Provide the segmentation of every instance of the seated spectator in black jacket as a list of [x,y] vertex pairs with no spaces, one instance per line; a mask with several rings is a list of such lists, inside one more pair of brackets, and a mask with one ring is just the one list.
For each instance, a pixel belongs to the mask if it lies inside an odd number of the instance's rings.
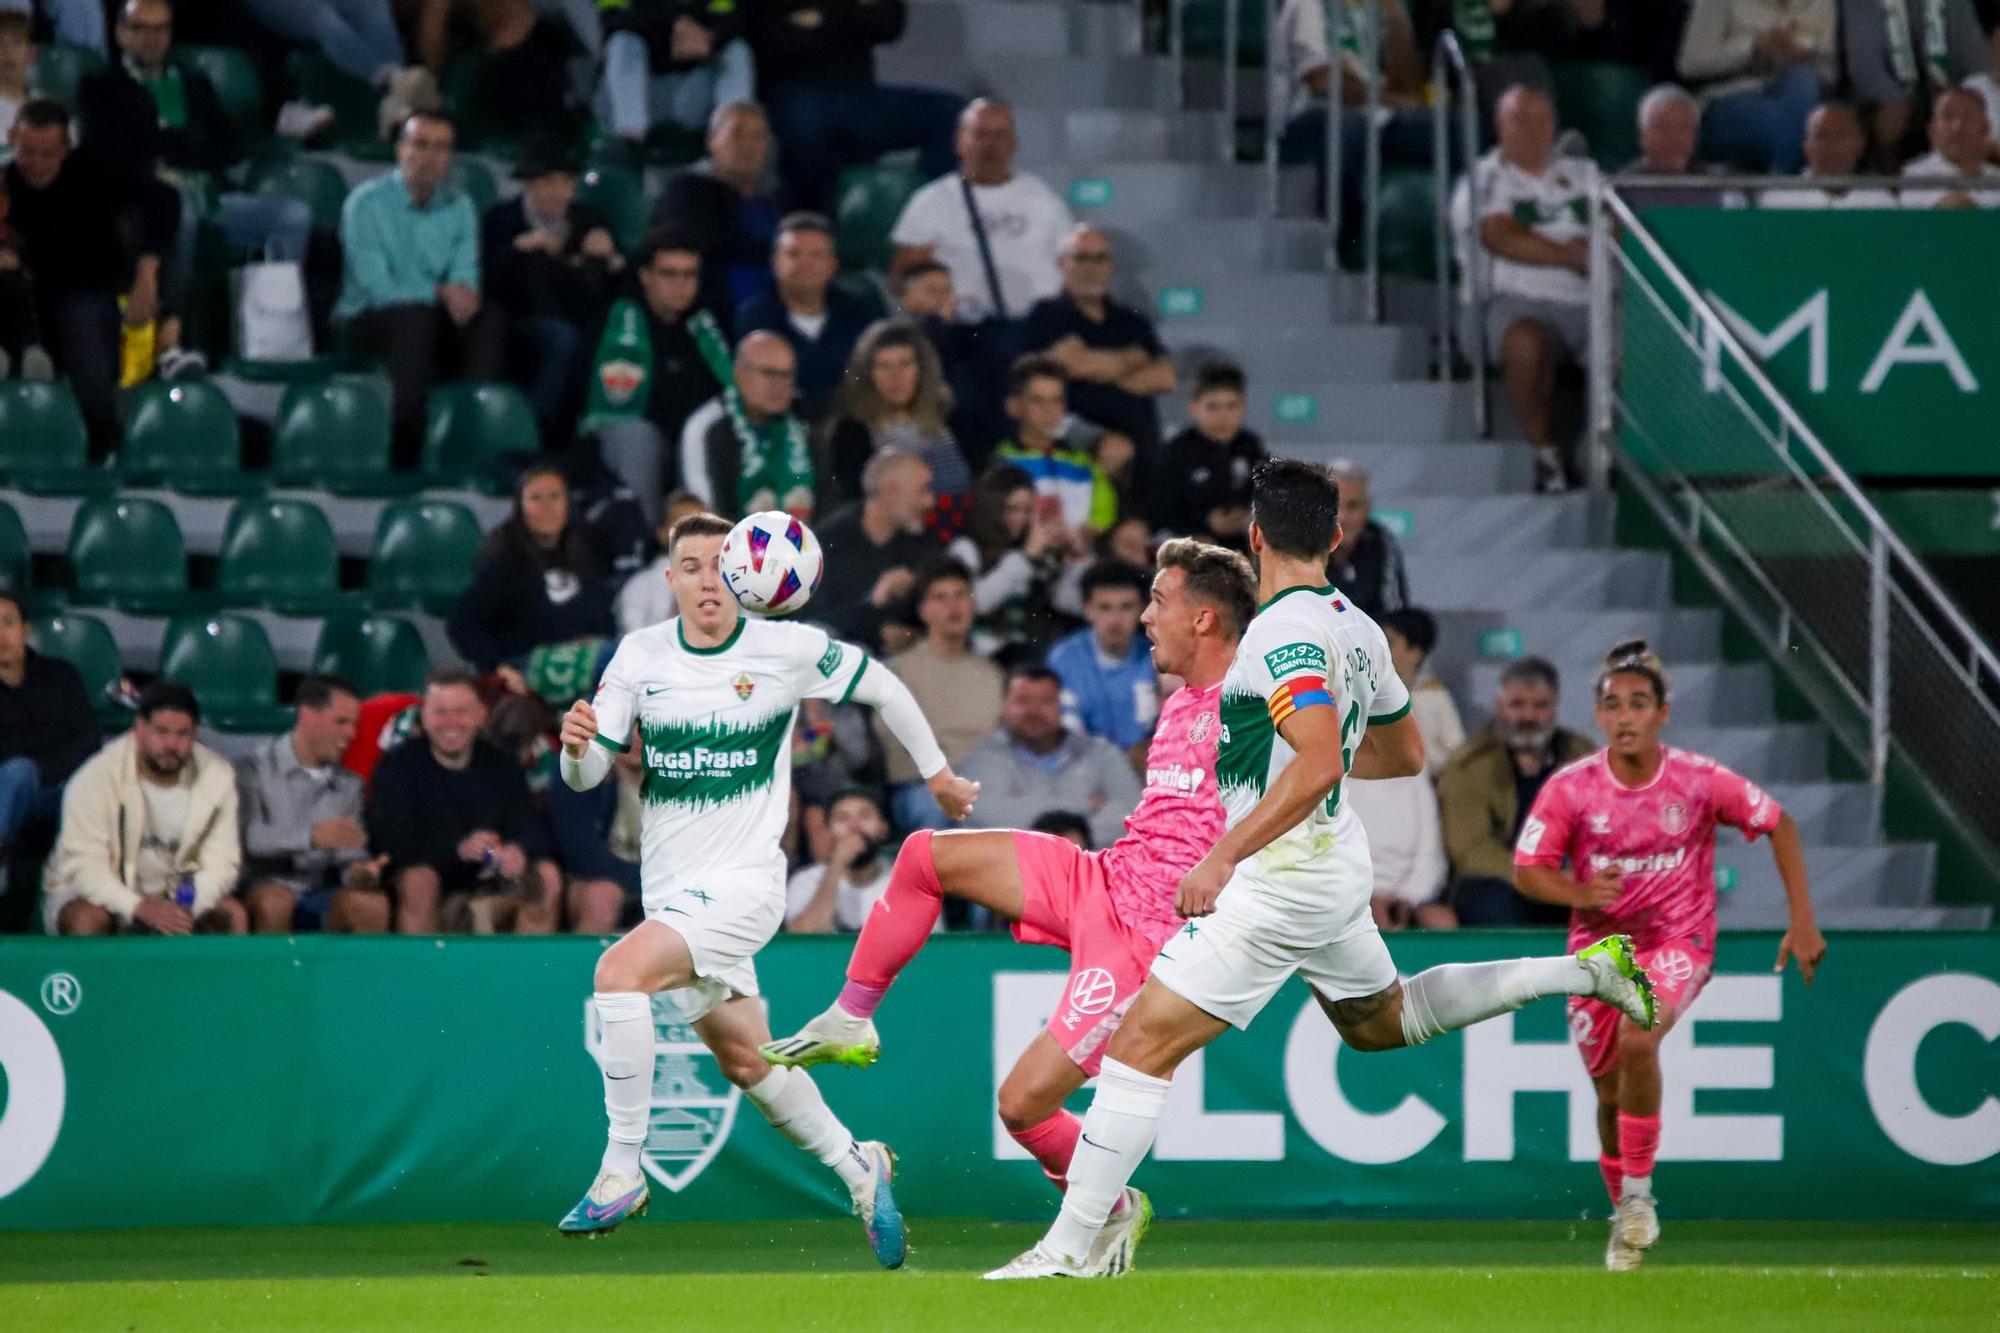
[[688,418],[679,445],[682,484],[718,514],[735,517],[762,510],[781,509],[806,521],[813,517],[826,467],[804,422],[792,410],[798,362],[790,344],[777,333],[757,330],[740,339],[724,391]]
[[824,575],[813,604],[813,617],[841,637],[879,653],[899,651],[911,641],[912,608],[908,605],[918,570],[941,554],[938,542],[925,532],[925,518],[931,508],[930,471],[920,458],[911,453],[885,452],[872,458],[863,473],[863,499],[834,512],[817,530],[825,553]]
[[935,509],[929,525],[942,540],[950,541],[962,531],[973,475],[946,422],[951,400],[934,350],[920,330],[904,320],[883,320],[870,325],[855,348],[845,379],[836,400],[827,449],[833,489],[842,501],[860,498],[863,469],[876,454],[893,450],[917,455],[930,467]]
[[1151,516],[1153,525],[1166,534],[1197,537],[1246,552],[1252,469],[1267,455],[1262,440],[1243,426],[1247,406],[1246,379],[1240,367],[1226,362],[1209,362],[1198,369],[1190,402],[1191,424],[1168,441],[1162,457]]
[[392,747],[376,763],[369,788],[365,819],[370,847],[386,860],[383,879],[392,899],[396,931],[406,934],[436,934],[442,914],[465,919],[476,933],[541,933],[553,928],[559,914],[562,876],[552,859],[546,819],[533,801],[517,758],[478,738],[486,712],[472,677],[460,671],[433,671],[427,682],[421,709],[422,733]]
[[1329,466],[1339,485],[1340,542],[1330,556],[1327,568],[1328,581],[1338,587],[1355,605],[1373,618],[1411,605],[1405,562],[1397,538],[1373,518],[1368,473],[1350,460],[1339,460]]
[[1157,396],[1175,391],[1175,369],[1146,314],[1109,298],[1114,261],[1108,236],[1093,226],[1077,226],[1063,242],[1058,259],[1063,281],[1062,292],[1038,302],[1028,311],[1025,347],[1057,361],[1068,375],[1067,398],[1070,410],[1090,422],[1130,439],[1148,462],[1160,439]]
[[765,329],[780,334],[797,354],[798,411],[815,427],[824,420],[860,335],[880,313],[876,303],[832,285],[839,267],[830,220],[817,213],[794,213],[781,220],[771,258],[772,283],[761,293],[739,307],[735,326],[742,334]]
[[985,466],[995,443],[1009,432],[1004,405],[1007,356],[1011,355],[1012,339],[1001,337],[992,325],[961,323],[956,317],[958,302],[949,265],[929,258],[907,265],[893,281],[899,314],[916,324],[935,349],[952,399],[950,424],[975,474]]
[[672,175],[653,212],[654,227],[686,237],[697,247],[703,262],[702,301],[715,311],[728,312],[762,292],[768,283],[770,255],[786,208],[769,170],[771,134],[764,108],[749,100],[720,104],[710,118],[707,139],[708,156]]
[[571,510],[571,491],[562,469],[552,464],[537,464],[526,469],[517,481],[512,515],[486,536],[470,582],[448,620],[448,633],[455,648],[482,673],[508,666],[517,667],[538,647],[613,636],[616,632],[612,608],[615,584]]
[[880,85],[876,82],[873,48],[899,39],[907,22],[907,0],[765,0],[747,10],[748,35],[756,57],[759,86],[781,148],[783,171],[794,198],[804,207],[830,208],[838,171],[852,163],[873,160],[888,152],[916,148],[924,174],[932,179],[954,170],[954,127],[964,99],[943,89]]
[[749,99],[755,90],[751,51],[742,38],[742,6],[735,0],[598,0],[604,39],[598,117],[636,157],[649,131],[663,124],[686,130],[701,130],[717,106]]
[[561,446],[576,413],[575,398],[582,380],[589,333],[595,329],[608,299],[611,280],[624,264],[603,214],[575,200],[578,168],[568,149],[558,141],[546,139],[529,144],[520,155],[513,175],[522,185],[521,194],[489,207],[482,220],[480,248],[484,294],[506,317],[514,380],[522,385],[536,413],[545,446]]
[[9,205],[6,223],[18,238],[20,258],[30,274],[41,341],[77,397],[89,432],[92,456],[102,458],[114,451],[120,435],[117,413],[121,350],[121,295],[126,301],[123,319],[138,325],[152,321],[160,313],[161,267],[176,238],[178,202],[171,188],[118,171],[93,149],[72,148],[68,113],[56,100],[35,99],[23,106],[8,137],[15,155],[0,187]]
[[51,834],[59,815],[63,789],[71,774],[99,747],[99,732],[84,684],[70,663],[38,653],[29,646],[25,604],[20,594],[0,586],[0,867],[7,866],[10,853],[24,835]]

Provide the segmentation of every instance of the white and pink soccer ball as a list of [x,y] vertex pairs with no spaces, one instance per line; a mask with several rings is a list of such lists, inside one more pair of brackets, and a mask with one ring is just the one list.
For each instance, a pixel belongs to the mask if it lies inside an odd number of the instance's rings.
[[823,551],[815,535],[803,521],[782,511],[768,510],[750,514],[735,524],[722,543],[719,556],[720,572],[728,588],[742,606],[755,614],[775,617],[788,615],[804,607],[818,586],[824,571]]

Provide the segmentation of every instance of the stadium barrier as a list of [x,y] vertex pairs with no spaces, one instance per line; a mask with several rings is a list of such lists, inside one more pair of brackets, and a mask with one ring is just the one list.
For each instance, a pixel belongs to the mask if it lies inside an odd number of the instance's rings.
[[[0,942],[0,1228],[504,1219],[552,1223],[591,1180],[602,1144],[601,1085],[590,1056],[586,1001],[596,941],[306,938]],[[2000,934],[1837,935],[1816,986],[1772,973],[1775,936],[1725,937],[1715,979],[1663,1046],[1667,1074],[1660,1193],[1670,1213],[1730,1217],[1977,1218],[2000,1212]],[[1566,1217],[1602,1211],[1592,1093],[1553,1001],[1401,1053],[1347,1052],[1296,981],[1246,1034],[1231,1034],[1181,1070],[1153,1160],[1138,1176],[1168,1215]],[[909,970],[880,1017],[886,1055],[873,1070],[819,1073],[829,1103],[861,1134],[887,1138],[902,1156],[904,1209],[922,1215],[1042,1217],[1053,1207],[1047,1185],[1001,1130],[991,1108],[997,1080],[1056,1004],[1102,1004],[1087,974],[1070,994],[1056,954],[988,937],[936,940]],[[782,1218],[836,1215],[844,1206],[830,1173],[782,1141],[726,1084],[684,1027],[662,1020],[649,1155],[657,1217]],[[848,940],[779,939],[759,963],[780,1032],[818,1011],[839,982]],[[1486,933],[1397,939],[1403,968],[1547,950],[1559,936]]]

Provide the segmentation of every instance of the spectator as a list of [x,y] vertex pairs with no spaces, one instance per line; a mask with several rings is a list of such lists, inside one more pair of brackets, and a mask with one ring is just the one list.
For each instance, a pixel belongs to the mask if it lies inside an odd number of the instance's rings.
[[613,756],[611,779],[581,792],[561,780],[549,782],[546,794],[557,859],[572,880],[572,898],[581,898],[592,919],[580,915],[573,926],[577,934],[611,934],[624,919],[637,915],[641,897],[640,865],[645,767],[644,749],[635,726],[629,750]]
[[489,208],[481,221],[480,258],[485,297],[505,319],[515,383],[521,384],[537,416],[544,445],[558,446],[566,439],[584,372],[588,331],[596,328],[606,306],[612,277],[625,266],[605,217],[595,209],[576,202],[578,167],[570,151],[562,142],[544,137],[525,146],[513,172],[522,192]]
[[885,854],[891,833],[878,795],[866,789],[850,788],[835,794],[826,812],[830,843],[826,859],[799,870],[789,879],[785,929],[796,934],[857,933],[889,883],[892,859]]
[[666,581],[671,565],[669,536],[681,518],[704,511],[705,507],[699,498],[684,490],[678,490],[665,497],[655,535],[659,553],[647,566],[630,576],[619,592],[616,608],[619,634],[629,634],[671,618],[675,613],[675,605]]
[[360,708],[358,691],[337,677],[309,676],[297,687],[295,725],[289,734],[270,737],[235,762],[244,857],[242,892],[252,929],[258,933],[290,933],[298,908],[330,933],[384,933],[390,926],[389,910],[368,851],[361,778],[340,765],[357,732]]
[[747,334],[737,346],[729,383],[722,393],[688,418],[680,438],[681,483],[718,513],[732,517],[778,508],[807,521],[814,517],[818,487],[827,470],[815,453],[805,424],[792,411],[798,364],[790,343],[774,332],[761,331]]
[[995,441],[1005,432],[1004,395],[1005,361],[1014,340],[1010,332],[997,326],[959,322],[950,268],[935,260],[922,260],[907,266],[893,284],[901,316],[914,323],[936,351],[952,402],[950,424],[969,465],[976,470],[985,465]]
[[1383,525],[1373,519],[1369,474],[1350,460],[1339,460],[1329,467],[1339,487],[1340,540],[1328,560],[1327,577],[1359,608],[1374,618],[1405,608],[1410,601],[1405,563],[1398,540]]
[[1979,22],[1987,29],[1988,69],[1971,74],[1959,85],[1978,94],[1984,104],[1990,133],[1997,137],[1989,147],[1989,159],[1994,159],[2000,152],[2000,12],[1991,5],[1982,6],[1978,14]]
[[1048,834],[1066,839],[1081,850],[1088,852],[1094,850],[1089,821],[1072,811],[1055,810],[1042,814],[1031,826],[1030,831]]
[[11,849],[25,836],[52,831],[59,813],[64,785],[98,747],[99,732],[82,678],[68,662],[39,653],[31,647],[23,595],[0,585],[0,876],[4,876]]
[[534,805],[519,760],[478,737],[486,713],[472,677],[462,672],[434,669],[425,685],[419,734],[385,752],[375,766],[366,806],[366,826],[373,849],[383,858],[397,931],[406,934],[436,934],[442,916],[469,917],[477,933],[494,933],[515,925],[521,933],[539,933],[555,926],[563,881],[549,854],[547,823]]
[[[1130,515],[1119,519],[1109,532],[1101,535],[1095,545],[1100,558],[1121,561],[1144,572],[1152,571],[1158,543],[1150,526],[1142,516]],[[1078,606],[1081,607],[1081,571],[1079,571],[1079,587]]]
[[399,465],[411,468],[420,455],[431,387],[449,377],[482,380],[498,379],[503,362],[504,336],[497,313],[482,302],[477,220],[469,198],[449,182],[454,146],[454,127],[443,116],[426,112],[407,119],[396,141],[397,169],[353,189],[343,205],[340,230],[345,266],[344,286],[336,310],[358,352],[386,362],[392,386],[394,430]]
[[743,333],[764,330],[776,333],[790,344],[797,358],[798,411],[813,425],[823,422],[858,339],[878,313],[876,304],[832,285],[839,266],[829,219],[816,213],[792,213],[781,221],[771,259],[773,282],[761,293],[738,308],[735,327]]
[[1682,78],[1699,86],[1703,103],[1702,142],[1707,157],[1756,170],[1787,174],[1800,169],[1805,120],[1825,89],[1839,80],[1835,0],[1695,0],[1679,51],[1678,69]]
[[771,134],[764,110],[754,101],[742,100],[720,104],[710,116],[707,139],[708,156],[671,176],[653,214],[655,226],[690,240],[700,255],[703,268],[702,302],[714,311],[730,312],[765,289],[770,277],[770,260],[784,210],[782,196],[771,182],[769,168]]
[[1455,912],[1443,899],[1447,878],[1447,860],[1441,836],[1438,799],[1431,777],[1426,772],[1380,780],[1352,780],[1341,788],[1366,831],[1373,872],[1371,912],[1379,929],[1452,929],[1458,924]]
[[45,927],[51,935],[100,935],[123,932],[181,935],[191,932],[241,934],[247,926],[243,906],[232,897],[241,861],[236,783],[229,763],[194,739],[201,715],[194,692],[177,682],[160,681],[141,693],[131,732],[105,746],[76,770],[62,797],[59,838],[44,875]]
[[1082,578],[1082,607],[1088,626],[1055,644],[1047,663],[1062,681],[1063,726],[1103,739],[1127,752],[1137,771],[1143,771],[1145,751],[1159,712],[1159,686],[1148,638],[1140,632],[1140,620],[1150,589],[1145,569],[1121,561],[1105,559],[1091,565]]
[[19,240],[19,258],[32,276],[36,322],[58,373],[72,386],[87,425],[93,458],[102,459],[114,451],[120,436],[117,411],[121,350],[121,297],[124,321],[138,326],[152,322],[160,308],[160,268],[176,237],[178,203],[172,191],[159,183],[119,173],[94,148],[72,149],[68,111],[52,99],[36,98],[23,105],[8,139],[15,153],[0,189],[8,204],[6,223]]
[[1151,321],[1143,312],[1110,299],[1113,258],[1108,236],[1086,224],[1073,230],[1059,248],[1062,291],[1035,304],[1028,313],[1025,343],[1060,364],[1068,377],[1068,406],[1096,425],[1130,439],[1148,460],[1157,452],[1160,436],[1157,396],[1175,391],[1175,371]]
[[1463,180],[1452,200],[1454,230],[1476,248],[1490,275],[1484,324],[1485,352],[1499,363],[1510,403],[1535,454],[1537,488],[1545,494],[1567,490],[1564,466],[1554,433],[1554,402],[1559,369],[1582,360],[1588,344],[1588,188],[1594,168],[1584,159],[1553,156],[1556,126],[1553,102],[1544,91],[1518,84],[1499,99],[1498,148],[1476,162],[1482,212],[1475,237]]
[[932,181],[910,197],[892,231],[892,279],[919,261],[934,260],[947,264],[959,302],[958,316],[971,321],[1022,319],[1037,301],[1056,295],[1063,283],[1056,257],[1076,223],[1060,196],[1038,177],[1014,171],[1017,140],[1011,111],[1004,103],[983,98],[968,105],[960,118],[956,146],[961,169]]
[[850,163],[873,160],[888,152],[915,149],[927,176],[950,171],[953,121],[964,103],[958,95],[939,89],[877,84],[873,48],[899,39],[907,22],[906,0],[767,0],[748,8],[747,18],[760,84],[783,155],[784,169],[792,195],[805,207],[830,208],[837,173]]
[[[1838,102],[1824,102],[1808,117],[1804,148],[1806,165],[1801,180],[1857,175],[1867,142],[1859,114],[1851,105]],[[1788,209],[1884,209],[1898,207],[1896,196],[1889,191],[1865,188],[1853,189],[1814,186],[1764,192],[1758,199],[1761,207]]]
[[1380,621],[1395,669],[1410,693],[1413,714],[1425,745],[1425,771],[1434,781],[1465,738],[1463,725],[1450,691],[1428,669],[1427,664],[1437,641],[1438,627],[1431,613],[1412,606],[1383,614]]
[[437,80],[446,81],[452,64],[462,62],[466,69],[452,100],[461,115],[484,126],[492,137],[515,142],[540,133],[556,132],[568,136],[581,127],[571,83],[560,68],[579,50],[579,42],[601,34],[601,23],[589,35],[576,28],[576,8],[583,0],[554,0],[569,11],[565,16],[540,12],[552,8],[548,0],[393,0],[404,35],[427,73]]
[[582,430],[595,433],[601,458],[634,492],[649,520],[660,518],[655,502],[673,465],[666,442],[673,441],[677,451],[688,420],[705,404],[715,400],[731,377],[728,338],[713,311],[699,304],[703,263],[691,240],[658,230],[645,238],[635,256],[639,300],[621,299],[608,311],[599,341]]
[[36,49],[32,39],[30,18],[26,13],[0,9],[0,138],[4,138],[11,130],[20,109],[32,96],[30,84],[34,69]]
[[1873,169],[1892,173],[1913,148],[1924,105],[1929,100],[1934,113],[1936,92],[1990,69],[1989,53],[1972,0],[1906,0],[1902,3],[1883,3],[1879,0],[1839,0],[1839,23],[1845,69],[1855,98],[1867,116]]
[[[1382,112],[1376,130],[1384,165],[1427,166],[1434,156],[1434,115],[1424,102],[1427,73],[1411,21],[1401,0],[1383,0],[1379,10],[1348,0],[1342,12],[1339,71],[1341,198],[1348,216],[1358,216],[1369,122],[1366,109],[1367,66],[1362,51],[1380,51]],[[1323,200],[1328,106],[1334,71],[1327,44],[1326,4],[1321,0],[1285,0],[1275,25],[1288,65],[1289,102],[1281,149],[1289,160],[1313,160],[1320,174]]]
[[857,343],[836,401],[827,446],[831,484],[844,499],[859,497],[861,475],[871,457],[890,450],[918,455],[931,469],[934,504],[933,525],[939,537],[951,541],[963,528],[973,475],[946,422],[952,402],[935,350],[919,330],[905,320],[871,323]]
[[[924,636],[887,661],[888,667],[909,689],[932,723],[947,759],[956,767],[999,724],[1003,674],[991,661],[975,652],[971,642],[974,608],[972,571],[948,555],[929,560],[917,573],[911,599]],[[892,814],[900,831],[945,827],[948,822],[902,747],[884,744]],[[877,718],[876,729],[881,736],[888,735]]]
[[[932,505],[929,467],[913,453],[885,452],[870,460],[863,474],[863,498],[833,513],[818,529],[825,556],[822,583],[815,597],[816,616],[840,637],[879,652],[893,640],[883,632],[892,619],[900,626],[917,571],[939,552],[936,540],[926,534],[924,520]],[[893,646],[900,647],[908,636],[896,635]]]
[[634,162],[643,160],[644,140],[654,126],[669,125],[686,132],[704,129],[717,107],[750,100],[755,90],[751,51],[742,36],[741,8],[732,0],[630,0],[621,4],[599,3],[604,37],[598,117],[626,147]]
[[900,313],[924,327],[931,321],[949,321],[954,317],[957,307],[951,271],[946,265],[934,259],[914,261],[903,268],[894,284]]
[[995,458],[1023,469],[1035,484],[1038,494],[1079,541],[1110,529],[1117,517],[1117,495],[1099,459],[1069,446],[1063,434],[1067,419],[1066,377],[1061,365],[1048,357],[1030,356],[1017,360],[1009,372],[1006,410],[1016,427],[1014,440],[1000,445]]
[[[1709,173],[1709,166],[1694,161],[1701,117],[1698,101],[1678,84],[1664,83],[1652,87],[1640,100],[1636,115],[1641,156],[1622,169],[1620,176],[1649,175],[1682,176]],[[1699,185],[1639,185],[1627,180],[1620,187],[1646,206],[1690,207],[1741,206],[1739,195]]]
[[[1993,184],[2000,175],[2000,168],[1985,160],[1990,133],[1984,101],[1970,89],[1952,88],[1937,94],[1928,130],[1932,151],[1905,164],[1901,174],[1906,179],[1983,180]],[[1906,208],[2000,208],[2000,188],[1981,190],[1950,189],[1901,191],[1901,205]]]
[[1536,795],[1553,771],[1595,750],[1591,740],[1557,725],[1558,678],[1555,668],[1543,658],[1523,657],[1511,662],[1503,672],[1494,717],[1488,730],[1471,738],[1451,756],[1437,782],[1444,838],[1453,877],[1451,896],[1460,923],[1467,926],[1557,925],[1567,921],[1567,909],[1530,901],[1513,889],[1512,850]]
[[572,513],[570,489],[560,468],[545,462],[525,469],[517,480],[512,514],[484,540],[470,582],[450,615],[447,628],[454,647],[480,671],[493,671],[505,665],[519,668],[532,650],[542,646],[615,635],[612,607],[614,588],[601,559]]
[[386,138],[413,113],[436,110],[443,104],[434,75],[421,65],[409,65],[389,0],[243,0],[243,4],[257,24],[291,44],[313,47],[341,72],[383,90],[377,114],[381,138]]
[[1040,506],[1032,478],[1023,469],[1004,463],[993,466],[976,481],[969,506],[966,534],[952,543],[949,552],[972,572],[976,631],[973,644],[981,654],[1001,658],[1004,666],[1027,656],[1039,659],[1041,648],[1053,639],[1060,621],[1053,607],[1053,589],[1061,577],[1071,537],[1057,506]]
[[1267,455],[1261,438],[1243,426],[1247,408],[1246,381],[1242,368],[1228,362],[1209,362],[1198,369],[1190,404],[1191,424],[1167,442],[1159,472],[1161,483],[1154,487],[1153,525],[1167,534],[1196,537],[1247,553],[1252,468]]
[[1000,729],[973,751],[957,772],[982,786],[979,804],[967,824],[985,828],[1025,828],[1050,811],[1074,811],[1087,816],[1095,845],[1104,846],[1115,840],[1140,797],[1140,784],[1124,754],[1107,741],[1063,727],[1060,678],[1046,667],[1018,666],[1007,673]]

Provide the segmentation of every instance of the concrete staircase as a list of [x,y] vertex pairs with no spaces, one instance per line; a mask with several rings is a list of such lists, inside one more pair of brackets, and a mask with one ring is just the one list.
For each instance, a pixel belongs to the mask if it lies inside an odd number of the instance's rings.
[[[1588,684],[1606,646],[1642,634],[1666,656],[1676,681],[1671,742],[1710,753],[1770,788],[1800,822],[1824,923],[1850,927],[1984,926],[1987,910],[1933,906],[1934,847],[1886,842],[1877,790],[1830,779],[1828,734],[1822,726],[1777,721],[1770,666],[1723,661],[1720,612],[1673,606],[1667,556],[1612,544],[1613,499],[1604,495],[1534,497],[1528,451],[1520,442],[1476,440],[1470,387],[1428,380],[1429,340],[1421,323],[1364,324],[1354,280],[1329,278],[1325,231],[1309,217],[1310,174],[1288,169],[1279,182],[1280,216],[1266,215],[1269,183],[1260,167],[1223,160],[1231,134],[1218,109],[1177,109],[1168,61],[1143,54],[1137,5],[1048,0],[917,0],[905,39],[882,55],[882,78],[1002,97],[1014,103],[1022,141],[1021,164],[1067,195],[1075,212],[1112,234],[1124,297],[1153,312],[1177,357],[1188,363],[1218,351],[1243,363],[1252,384],[1252,422],[1277,452],[1356,460],[1371,471],[1378,515],[1402,534],[1414,597],[1439,615],[1443,636],[1436,665],[1472,727],[1482,726],[1505,657],[1529,651],[1555,660],[1567,683],[1563,723],[1591,735]],[[1768,852],[1727,834],[1720,858],[1724,922],[1736,927],[1782,925],[1785,903]],[[1187,81],[1201,107],[1216,108],[1217,70],[1191,63]],[[1421,289],[1393,292],[1390,310],[1426,310]],[[1247,80],[1241,106],[1262,105],[1257,82]]]

